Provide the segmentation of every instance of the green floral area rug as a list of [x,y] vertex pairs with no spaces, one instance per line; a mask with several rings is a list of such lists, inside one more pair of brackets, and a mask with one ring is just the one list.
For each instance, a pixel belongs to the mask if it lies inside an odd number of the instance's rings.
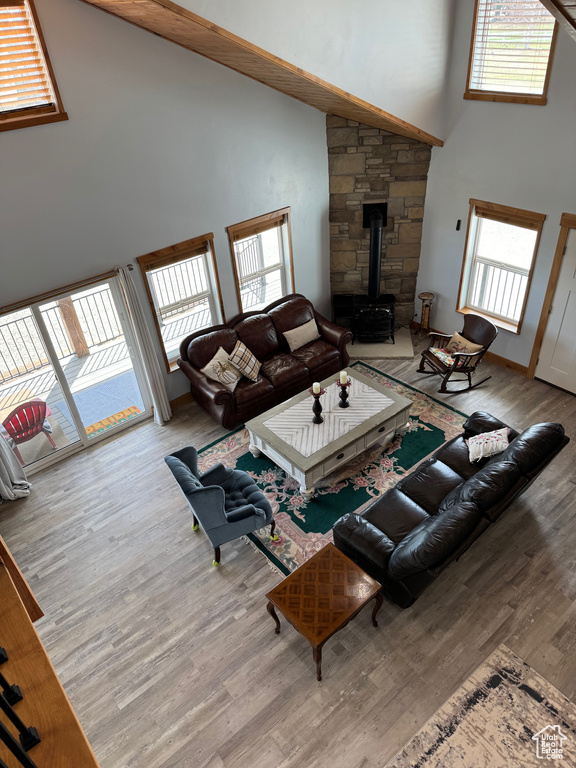
[[204,471],[218,463],[248,472],[267,497],[273,509],[278,537],[277,541],[270,541],[269,526],[249,536],[251,543],[264,554],[276,568],[286,575],[297,568],[332,539],[332,527],[339,518],[349,512],[360,512],[376,498],[384,493],[444,443],[460,433],[465,414],[416,389],[393,378],[362,362],[357,362],[350,366],[363,375],[411,400],[409,432],[402,437],[396,437],[389,445],[376,444],[316,486],[313,498],[307,502],[301,494],[298,483],[265,456],[254,457],[250,454],[248,430],[241,428],[200,451],[200,470]]

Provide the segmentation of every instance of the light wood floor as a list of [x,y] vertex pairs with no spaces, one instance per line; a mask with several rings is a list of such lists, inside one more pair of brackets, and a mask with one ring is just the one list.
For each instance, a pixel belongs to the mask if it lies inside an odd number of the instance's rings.
[[[225,434],[195,405],[183,406],[164,429],[147,422],[34,476],[32,496],[0,507],[0,529],[47,615],[36,625],[103,768],[326,768],[370,768],[383,765],[502,641],[568,696],[576,697],[576,561],[575,442],[570,443],[532,487],[411,608],[404,611],[385,602],[375,630],[367,610],[324,646],[323,682],[316,682],[310,645],[285,623],[279,637],[265,608],[264,593],[279,581],[264,558],[242,540],[223,546],[223,567],[214,570],[206,536],[191,531],[190,513],[163,461],[163,455],[188,444],[202,446]],[[576,438],[576,397],[491,364],[482,364],[494,377],[476,391],[445,398],[460,411],[487,410],[519,429],[546,419],[559,421]],[[432,394],[439,380],[416,373],[416,361],[370,361],[374,366]]]

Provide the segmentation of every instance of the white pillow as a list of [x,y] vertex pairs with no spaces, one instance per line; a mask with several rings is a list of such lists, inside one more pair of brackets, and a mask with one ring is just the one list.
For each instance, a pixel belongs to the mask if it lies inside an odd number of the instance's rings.
[[505,450],[509,444],[508,436],[509,432],[509,428],[503,428],[471,437],[466,440],[469,450],[469,457],[471,463],[478,461],[482,458],[491,456],[499,453]]
[[213,358],[201,370],[207,377],[221,384],[232,392],[234,390],[242,374],[236,367],[229,362],[229,354],[220,346]]
[[284,335],[289,346],[291,353],[308,343],[320,338],[320,334],[314,317],[311,320],[304,324],[284,333]]

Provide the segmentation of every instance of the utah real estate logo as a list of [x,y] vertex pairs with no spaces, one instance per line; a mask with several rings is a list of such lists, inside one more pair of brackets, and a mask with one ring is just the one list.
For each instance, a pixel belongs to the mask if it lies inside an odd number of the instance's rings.
[[532,739],[536,742],[536,755],[538,759],[557,760],[563,758],[563,749],[562,745],[566,738],[561,731],[558,725],[553,726],[549,725],[542,729],[537,733],[533,735]]

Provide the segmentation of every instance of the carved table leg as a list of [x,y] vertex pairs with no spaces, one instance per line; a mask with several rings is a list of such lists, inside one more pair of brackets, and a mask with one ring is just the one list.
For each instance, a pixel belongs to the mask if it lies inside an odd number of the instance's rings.
[[310,501],[313,497],[314,493],[314,488],[310,488],[302,487],[301,485],[300,492],[306,502]]
[[411,425],[412,424],[408,421],[406,424],[399,428],[395,431],[396,436],[404,436],[409,432]]
[[376,620],[376,616],[381,607],[383,603],[383,597],[381,592],[377,592],[374,599],[376,603],[373,610],[372,615],[372,623],[375,628],[379,625]]
[[260,457],[261,455],[261,451],[255,446],[250,444],[249,448],[249,452],[256,458]]
[[316,666],[317,680],[320,681],[322,680],[321,670],[322,656],[322,648],[321,646],[317,648],[313,648],[313,656]]
[[281,625],[278,617],[275,611],[273,604],[269,601],[267,604],[267,610],[270,615],[274,620],[276,624],[275,634],[279,634]]

